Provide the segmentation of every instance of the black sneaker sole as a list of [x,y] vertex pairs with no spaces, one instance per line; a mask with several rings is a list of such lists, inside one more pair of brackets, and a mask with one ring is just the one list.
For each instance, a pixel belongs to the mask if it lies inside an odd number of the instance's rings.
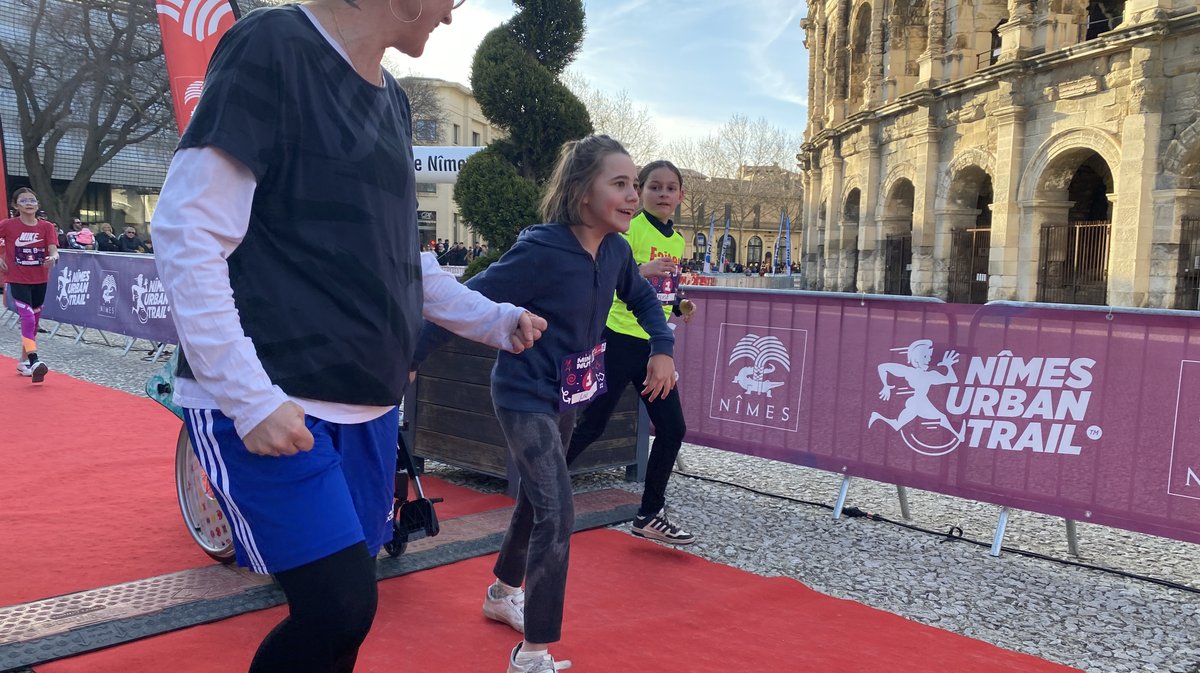
[[39,362],[31,368],[31,378],[33,383],[42,383],[49,370],[47,365]]

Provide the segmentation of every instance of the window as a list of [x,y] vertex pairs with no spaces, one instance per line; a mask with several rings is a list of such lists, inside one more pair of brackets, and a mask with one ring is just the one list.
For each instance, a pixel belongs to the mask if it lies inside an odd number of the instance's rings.
[[436,120],[418,119],[414,121],[413,131],[414,135],[414,141],[420,143],[434,143],[438,142],[438,126]]
[[437,194],[437,184],[433,183],[424,183],[418,182],[416,185],[416,192],[419,194]]
[[461,141],[461,127],[456,124],[453,127],[453,145],[459,145]]
[[754,236],[748,241],[747,255],[746,260],[748,264],[758,264],[762,262],[763,248],[763,240],[758,236]]
[[479,132],[472,132],[472,145],[477,147],[481,145],[481,138]]

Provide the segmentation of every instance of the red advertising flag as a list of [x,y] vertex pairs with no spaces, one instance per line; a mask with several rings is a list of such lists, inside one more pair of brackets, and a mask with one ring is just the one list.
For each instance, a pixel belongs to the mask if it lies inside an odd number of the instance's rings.
[[178,129],[181,136],[200,98],[209,61],[221,37],[239,16],[236,0],[157,0],[156,5]]

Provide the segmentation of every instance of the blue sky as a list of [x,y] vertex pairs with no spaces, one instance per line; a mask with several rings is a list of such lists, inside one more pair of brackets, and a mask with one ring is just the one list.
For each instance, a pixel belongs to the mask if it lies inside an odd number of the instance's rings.
[[[635,104],[648,108],[665,140],[702,137],[716,130],[735,113],[763,119],[798,136],[805,127],[808,59],[799,22],[805,12],[804,0],[702,0],[698,2],[651,0],[585,0],[588,30],[580,54],[572,68],[589,81],[593,87],[612,94],[625,89]],[[482,36],[516,11],[508,0],[469,0],[454,14],[454,24],[437,28],[423,57],[416,60],[401,57],[402,69],[469,85],[469,66],[476,47]]]

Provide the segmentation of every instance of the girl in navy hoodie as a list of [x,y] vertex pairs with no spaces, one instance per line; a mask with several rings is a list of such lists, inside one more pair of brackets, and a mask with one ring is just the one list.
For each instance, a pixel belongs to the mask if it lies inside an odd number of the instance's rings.
[[[516,243],[501,259],[466,284],[493,300],[526,307],[549,321],[536,347],[516,356],[501,351],[492,373],[492,394],[497,416],[521,479],[517,503],[494,569],[497,580],[488,590],[483,609],[485,616],[508,624],[526,636],[509,657],[509,673],[544,673],[567,667],[569,662],[554,663],[547,646],[560,638],[570,539],[574,521],[573,498],[564,449],[570,442],[577,407],[605,393],[603,330],[615,292],[649,335],[650,354],[643,393],[651,399],[665,398],[674,386],[673,339],[655,290],[640,274],[629,245],[622,236],[639,206],[635,165],[624,148],[608,136],[594,135],[564,145],[542,201],[543,224],[523,229]],[[449,334],[427,323],[414,362],[421,362]]]

